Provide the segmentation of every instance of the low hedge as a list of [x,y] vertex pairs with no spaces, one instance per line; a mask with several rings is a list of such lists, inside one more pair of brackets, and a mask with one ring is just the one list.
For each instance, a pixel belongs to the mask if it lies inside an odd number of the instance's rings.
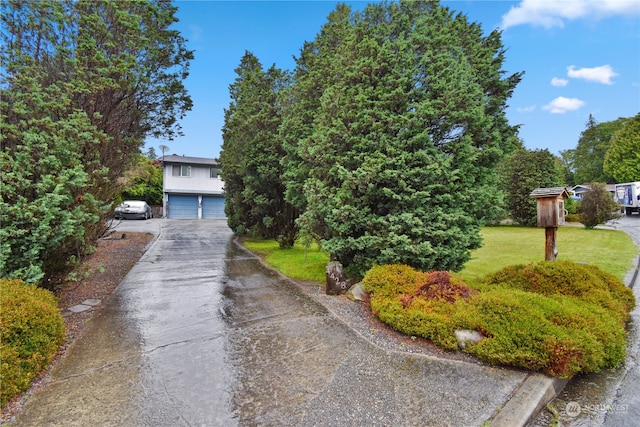
[[596,266],[565,261],[557,261],[523,265],[509,266],[495,273],[486,276],[481,284],[489,286],[504,286],[547,296],[564,295],[588,303],[605,308],[623,324],[629,319],[629,313],[635,306],[635,298],[631,290],[622,281],[612,274],[603,271]]
[[49,291],[26,284],[19,280],[0,279],[0,340],[0,406],[4,406],[10,399],[28,388],[35,376],[48,366],[57,350],[63,342],[65,337],[65,325],[57,305],[56,298]]
[[373,313],[383,321],[403,333],[424,337],[445,349],[455,350],[459,347],[454,331],[458,329],[468,329],[478,331],[484,338],[478,343],[468,343],[463,350],[491,364],[508,365],[546,373],[553,376],[570,377],[580,372],[596,372],[604,368],[614,367],[623,361],[626,353],[626,335],[624,327],[636,302],[632,293],[619,279],[592,266],[566,262],[542,262],[542,263],[508,267],[487,277],[483,282],[471,288],[459,279],[444,272],[422,273],[403,265],[376,266],[369,271],[363,280],[363,286],[370,294],[370,303]]

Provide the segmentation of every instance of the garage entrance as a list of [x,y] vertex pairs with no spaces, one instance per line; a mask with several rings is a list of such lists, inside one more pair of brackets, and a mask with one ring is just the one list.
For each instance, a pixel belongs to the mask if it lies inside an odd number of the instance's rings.
[[169,194],[168,199],[168,218],[173,219],[198,219],[198,195],[177,195]]
[[224,210],[224,197],[218,196],[202,196],[202,219],[225,219],[226,217]]

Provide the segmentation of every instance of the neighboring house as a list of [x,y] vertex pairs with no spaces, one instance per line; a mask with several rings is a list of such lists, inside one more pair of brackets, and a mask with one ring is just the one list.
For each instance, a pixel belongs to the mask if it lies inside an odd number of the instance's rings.
[[[576,185],[569,190],[571,197],[575,200],[582,200],[585,192],[589,191],[591,187],[588,185],[585,184],[581,185]],[[606,189],[613,197],[615,193],[615,184],[606,184]]]
[[226,218],[224,211],[224,184],[219,175],[220,169],[215,159],[172,155],[163,156],[163,212],[165,218],[186,219],[209,219],[213,218],[222,219]]
[[572,187],[570,193],[575,200],[581,200],[585,192],[589,191],[590,187],[586,185],[574,185],[576,186]]

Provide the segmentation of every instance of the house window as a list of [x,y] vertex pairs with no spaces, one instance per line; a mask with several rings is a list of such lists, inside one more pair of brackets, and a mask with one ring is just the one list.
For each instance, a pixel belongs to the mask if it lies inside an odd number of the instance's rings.
[[191,173],[191,166],[185,165],[173,165],[172,170],[172,176],[189,177],[190,177]]
[[218,178],[219,176],[219,169],[214,167],[211,167],[210,170],[210,178]]

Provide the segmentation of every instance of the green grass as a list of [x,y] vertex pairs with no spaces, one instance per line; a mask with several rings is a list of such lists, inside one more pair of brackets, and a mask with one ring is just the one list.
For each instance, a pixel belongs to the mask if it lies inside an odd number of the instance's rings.
[[[544,259],[545,230],[541,228],[533,228],[509,226],[482,227],[483,247],[472,252],[472,258],[458,275],[469,284],[481,277],[510,265],[538,262]],[[559,227],[557,237],[558,259],[584,263],[595,265],[608,272],[622,279],[628,270],[633,267],[632,262],[637,253],[637,248],[629,237],[622,231],[598,229],[589,230],[582,227]],[[263,257],[267,263],[292,279],[325,283],[325,268],[330,256],[313,244],[308,250],[298,244],[292,249],[280,249],[274,240],[263,240],[245,239],[244,244],[250,250]]]
[[[545,230],[541,228],[534,228],[507,226],[499,227],[486,227],[481,230],[484,246],[472,252],[471,260],[466,263],[463,270],[458,274],[462,279],[470,283],[485,275],[496,271],[509,265],[524,264],[544,260],[545,252]],[[634,266],[632,262],[637,253],[637,249],[630,237],[623,232],[616,230],[594,229],[589,230],[582,227],[558,227],[557,238],[558,260],[565,260],[595,265],[623,280],[627,271]]]
[[317,245],[313,245],[307,249],[302,244],[297,244],[292,248],[284,249],[280,249],[277,242],[270,240],[244,239],[243,242],[248,249],[264,258],[265,262],[285,275],[296,280],[309,281],[320,283],[325,283],[325,268],[329,260],[329,254],[319,249]]

